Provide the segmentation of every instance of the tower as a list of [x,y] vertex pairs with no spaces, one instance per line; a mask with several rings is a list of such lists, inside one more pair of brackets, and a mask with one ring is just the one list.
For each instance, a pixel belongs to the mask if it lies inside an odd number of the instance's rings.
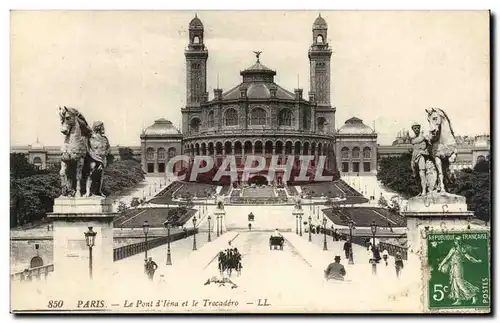
[[204,26],[196,14],[189,24],[189,42],[188,47],[185,51],[186,63],[186,108],[199,107],[201,102],[207,97],[206,89],[207,87],[207,68],[208,51],[204,44]]
[[327,42],[327,35],[328,27],[326,21],[319,15],[313,23],[312,30],[313,41],[308,53],[310,64],[310,91],[314,94],[318,107],[331,107],[330,96],[330,61],[332,53]]

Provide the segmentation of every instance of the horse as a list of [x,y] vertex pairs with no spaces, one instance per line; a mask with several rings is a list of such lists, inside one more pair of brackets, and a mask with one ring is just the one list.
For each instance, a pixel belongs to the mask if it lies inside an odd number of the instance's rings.
[[232,271],[233,269],[236,270],[238,276],[240,276],[242,267],[241,262],[241,254],[236,249],[230,249],[225,252],[221,251],[218,255],[218,268],[222,276],[223,272],[227,272],[228,276],[231,277]]
[[61,122],[61,132],[64,136],[64,142],[61,148],[62,155],[61,158],[61,167],[60,172],[62,192],[62,196],[82,196],[81,188],[81,184],[83,169],[86,157],[88,153],[88,140],[92,131],[89,127],[87,122],[83,115],[77,109],[64,107],[59,107],[59,114]]
[[434,161],[438,175],[438,190],[441,192],[446,192],[444,182],[444,178],[448,173],[449,169],[449,165],[455,161],[457,156],[457,146],[455,136],[449,119],[446,113],[440,109],[432,108],[430,109],[425,109],[428,115],[427,118],[430,126],[430,130],[432,150],[431,155]]

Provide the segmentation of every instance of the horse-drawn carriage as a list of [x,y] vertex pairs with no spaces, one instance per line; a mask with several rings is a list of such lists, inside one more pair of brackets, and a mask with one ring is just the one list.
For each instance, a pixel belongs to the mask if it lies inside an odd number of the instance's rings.
[[270,251],[271,250],[276,249],[278,246],[280,250],[283,250],[284,240],[285,239],[281,236],[271,236],[269,240]]
[[254,221],[255,217],[253,213],[252,212],[248,214],[248,221]]
[[232,249],[227,249],[224,251],[219,252],[218,259],[218,269],[222,275],[226,271],[229,277],[230,277],[233,270],[236,270],[238,277],[241,273],[242,266],[241,263],[241,255],[238,251],[236,247]]

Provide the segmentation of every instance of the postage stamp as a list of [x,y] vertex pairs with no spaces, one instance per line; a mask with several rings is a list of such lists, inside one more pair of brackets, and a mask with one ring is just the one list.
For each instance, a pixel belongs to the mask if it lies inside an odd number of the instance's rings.
[[[11,10],[10,227],[10,304],[12,313],[244,313],[307,314],[460,312],[465,313],[489,313],[491,293],[489,231],[490,225],[490,11],[243,11]],[[433,233],[424,237],[419,229],[451,225],[456,233]]]
[[490,236],[488,231],[463,231],[459,232],[432,233],[427,236],[427,261],[430,272],[427,288],[429,302],[428,306],[430,310],[437,309],[469,308],[490,307],[491,297],[490,254]]

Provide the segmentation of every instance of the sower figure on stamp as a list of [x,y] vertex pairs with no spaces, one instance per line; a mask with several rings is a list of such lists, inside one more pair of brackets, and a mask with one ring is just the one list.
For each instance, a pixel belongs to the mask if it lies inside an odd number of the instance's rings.
[[92,195],[103,196],[102,189],[104,170],[107,163],[107,157],[110,153],[110,146],[109,141],[105,135],[105,130],[103,122],[99,121],[93,122],[92,130],[92,134],[89,140],[89,172],[86,184],[86,192],[85,196],[88,197]]
[[411,166],[413,173],[416,178],[420,177],[422,191],[420,195],[425,195],[427,192],[426,167],[426,160],[430,158],[430,154],[429,150],[430,146],[429,138],[423,135],[421,131],[421,125],[417,123],[412,124],[412,129],[416,135],[411,140],[413,147]]

